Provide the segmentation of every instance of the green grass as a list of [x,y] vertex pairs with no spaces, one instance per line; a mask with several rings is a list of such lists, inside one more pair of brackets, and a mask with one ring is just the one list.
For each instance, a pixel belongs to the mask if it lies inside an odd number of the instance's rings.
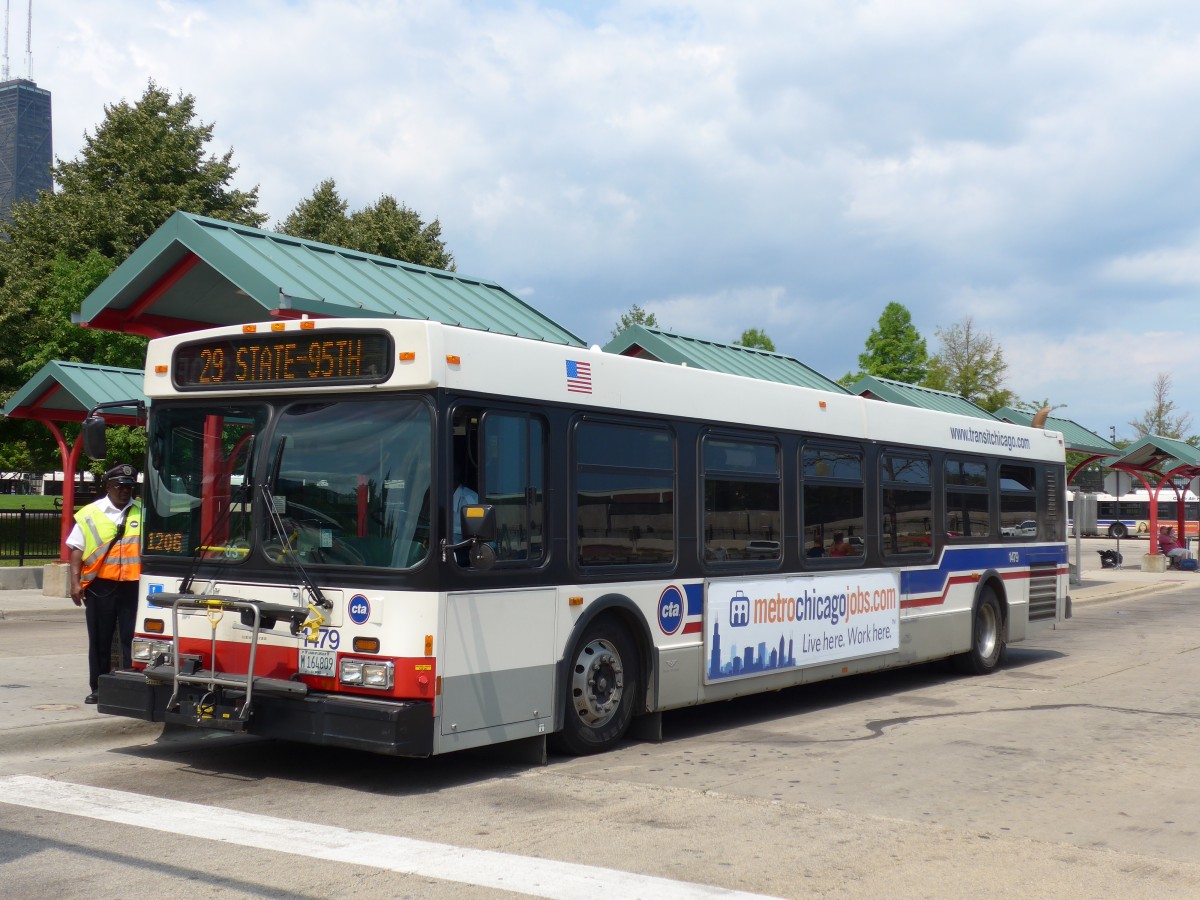
[[18,510],[23,507],[29,510],[51,510],[56,508],[55,501],[61,501],[62,497],[56,497],[36,495],[0,494],[0,510]]

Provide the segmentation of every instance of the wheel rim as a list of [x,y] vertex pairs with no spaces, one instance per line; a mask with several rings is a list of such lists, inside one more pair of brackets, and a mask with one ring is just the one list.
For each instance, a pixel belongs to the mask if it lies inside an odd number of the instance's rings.
[[985,603],[979,608],[976,627],[976,645],[979,655],[984,659],[990,659],[995,653],[999,638],[999,621],[994,607],[989,603]]
[[613,644],[604,639],[594,639],[585,645],[578,655],[573,668],[572,693],[574,707],[581,721],[592,727],[601,727],[615,716],[619,710],[624,689],[624,669],[620,656]]

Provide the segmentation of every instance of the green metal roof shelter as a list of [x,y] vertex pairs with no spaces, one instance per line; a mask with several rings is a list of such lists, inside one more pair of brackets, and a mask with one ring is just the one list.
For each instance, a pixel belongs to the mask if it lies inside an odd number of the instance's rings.
[[495,283],[178,211],[139,247],[84,302],[72,321],[85,327],[158,337],[221,325],[244,324],[272,317],[383,317],[423,319],[575,346],[586,343]]
[[[1063,433],[1066,450],[1093,455],[1093,459],[1086,461],[1084,466],[1097,458],[1114,457],[1121,455],[1121,450],[1113,443],[1069,419],[1048,416],[1043,427],[1048,430]],[[994,412],[995,417],[1010,423],[1031,426],[1034,416],[1027,412],[1007,407]]]
[[[144,376],[141,370],[53,360],[48,363],[5,403],[1,412],[4,416],[39,421],[51,431],[58,445],[64,474],[63,519],[61,526],[61,560],[67,560],[65,540],[70,530],[74,505],[74,485],[82,443],[80,438],[70,448],[58,422],[81,422],[93,408],[102,403],[112,403],[129,400],[148,402],[143,392]],[[105,415],[109,422],[119,425],[141,425],[136,405],[106,409]]]
[[889,379],[870,376],[863,376],[851,388],[852,393],[873,399],[926,409],[966,415],[994,421],[998,418],[971,401],[952,393]]
[[840,393],[847,393],[843,387],[792,357],[759,349],[695,338],[641,325],[631,325],[606,344],[602,350],[614,354],[652,359],[667,363]]
[[[1110,468],[1126,472],[1140,480],[1152,498],[1149,506],[1150,556],[1160,553],[1156,537],[1158,529],[1158,500],[1163,487],[1169,487],[1174,493],[1176,501],[1182,500],[1182,491],[1176,479],[1191,479],[1200,475],[1200,450],[1184,441],[1148,434],[1124,450],[1120,456],[1108,462]],[[1185,534],[1184,525],[1186,515],[1185,504],[1177,501],[1177,526],[1179,536]],[[1157,478],[1157,483],[1151,482],[1150,477]]]

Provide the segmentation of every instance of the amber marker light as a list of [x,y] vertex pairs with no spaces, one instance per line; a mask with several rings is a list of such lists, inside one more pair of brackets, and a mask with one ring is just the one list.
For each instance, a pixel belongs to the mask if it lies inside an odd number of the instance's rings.
[[820,401],[819,402],[819,408],[823,410],[827,408],[827,405],[826,401],[822,400]]
[[166,631],[163,620],[148,618],[143,620],[143,630],[148,633],[157,634],[162,634]]
[[378,638],[362,637],[355,637],[353,640],[353,648],[355,652],[366,653],[378,653],[380,648],[380,641]]
[[424,654],[427,656],[433,656],[433,636],[430,634],[425,635],[424,648]]
[[404,351],[399,353],[399,360],[403,362],[407,362],[414,361],[416,356],[415,352],[411,351]]
[[247,324],[242,326],[243,333],[256,333],[257,329],[257,326],[252,324]]
[[156,374],[165,375],[168,371],[168,366],[160,364],[155,366],[154,370]]
[[280,332],[285,330],[285,323],[281,322],[271,323],[271,330],[275,332]]
[[570,607],[575,607],[583,605],[583,596],[570,596],[568,602]]
[[447,355],[446,358],[447,363],[451,365],[457,365],[461,364],[461,357],[458,355]]
[[300,324],[301,330],[313,330],[315,327],[315,322],[311,320],[302,320]]

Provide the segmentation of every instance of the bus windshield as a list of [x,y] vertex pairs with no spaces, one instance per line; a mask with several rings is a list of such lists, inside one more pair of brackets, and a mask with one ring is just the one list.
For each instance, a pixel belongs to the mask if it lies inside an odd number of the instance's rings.
[[145,553],[235,565],[251,559],[271,565],[344,565],[406,569],[425,559],[429,544],[429,500],[432,451],[432,418],[428,406],[418,399],[248,404],[213,413],[191,406],[156,408],[149,433],[150,450],[146,476]]

